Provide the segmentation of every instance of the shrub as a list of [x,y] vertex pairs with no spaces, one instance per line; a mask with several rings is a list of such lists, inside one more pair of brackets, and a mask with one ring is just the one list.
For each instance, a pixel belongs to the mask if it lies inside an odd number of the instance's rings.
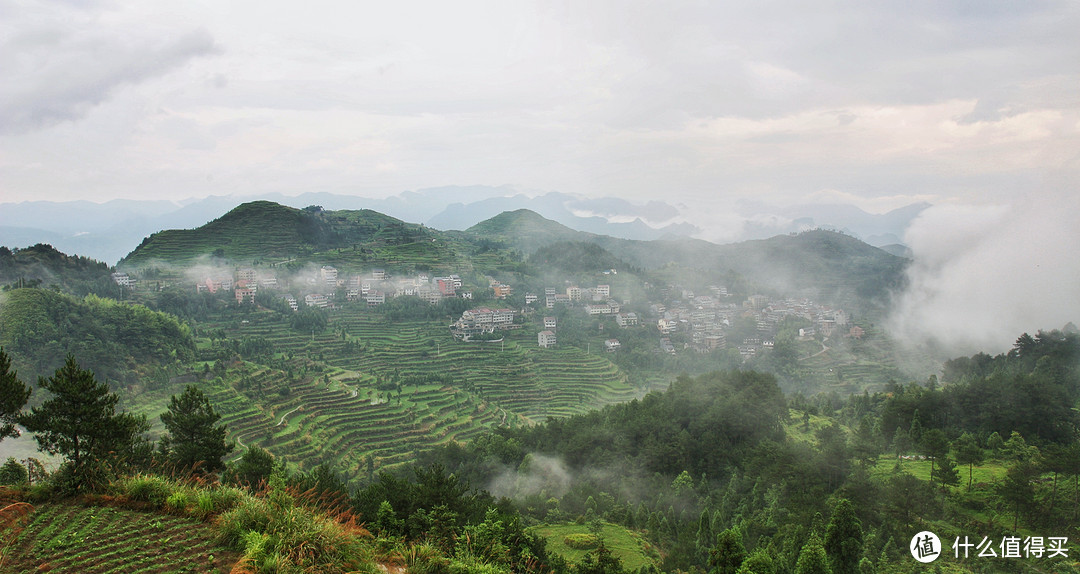
[[596,534],[586,533],[575,533],[564,536],[563,543],[570,548],[581,550],[589,550],[598,547],[599,543],[599,538]]
[[121,494],[126,494],[131,500],[146,502],[158,508],[163,507],[175,489],[174,485],[164,478],[151,475],[137,475],[119,482],[119,489]]
[[195,514],[204,519],[230,511],[240,504],[244,495],[238,488],[226,486],[220,486],[198,492],[195,504]]
[[168,496],[165,502],[165,509],[173,513],[179,514],[183,514],[186,510],[190,502],[188,494],[182,490],[177,490]]
[[428,542],[421,542],[411,546],[405,556],[408,572],[419,574],[449,574],[450,561],[444,556],[442,551],[435,545]]

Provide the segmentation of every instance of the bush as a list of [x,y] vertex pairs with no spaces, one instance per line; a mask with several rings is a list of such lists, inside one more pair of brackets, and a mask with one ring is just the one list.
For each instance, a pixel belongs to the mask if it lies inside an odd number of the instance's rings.
[[189,497],[183,490],[177,490],[168,496],[165,502],[165,509],[176,514],[184,514],[190,502]]
[[146,502],[158,508],[163,507],[176,487],[166,479],[158,476],[148,475],[136,475],[136,476],[120,481],[118,485],[121,494],[126,494],[131,500]]
[[598,547],[599,543],[599,538],[596,534],[586,533],[570,534],[564,537],[563,541],[565,545],[571,548],[581,550],[590,550]]
[[240,490],[234,487],[224,486],[220,486],[215,488],[200,491],[196,497],[195,510],[195,514],[201,518],[206,519],[229,511],[239,505],[244,495]]
[[408,572],[419,574],[449,574],[450,561],[437,546],[428,542],[421,542],[410,547],[405,557]]

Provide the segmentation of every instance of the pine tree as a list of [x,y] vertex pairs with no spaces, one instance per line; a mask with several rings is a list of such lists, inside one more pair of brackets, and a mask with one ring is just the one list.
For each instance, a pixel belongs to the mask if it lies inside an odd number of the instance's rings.
[[226,425],[214,426],[222,416],[215,412],[209,401],[195,385],[188,385],[180,397],[172,396],[168,410],[159,416],[166,428],[166,434],[161,437],[161,449],[166,453],[167,459],[179,469],[189,469],[207,473],[216,471],[225,467],[221,459],[235,448],[234,443],[227,443],[225,439],[227,429]]
[[863,536],[861,524],[850,501],[842,498],[838,500],[827,528],[824,545],[832,570],[836,574],[857,574],[859,560],[862,554],[863,542]]
[[956,453],[956,459],[958,464],[968,465],[969,469],[969,480],[967,490],[970,491],[972,486],[972,479],[973,465],[982,463],[984,457],[982,448],[979,445],[978,441],[972,434],[965,432],[959,437],[954,445]]
[[735,574],[774,574],[776,571],[776,567],[768,552],[762,548],[757,548],[747,556],[746,560],[741,564]]
[[232,481],[237,484],[255,489],[265,480],[269,479],[274,469],[274,458],[269,452],[257,446],[252,446],[245,453],[237,464],[231,469]]
[[922,451],[931,462],[931,483],[934,483],[935,469],[938,459],[946,456],[948,451],[949,445],[944,433],[939,429],[931,429],[922,433],[922,439],[919,444]]
[[801,550],[797,561],[795,570],[796,574],[830,574],[831,571],[829,567],[825,550],[820,539],[816,534],[812,534],[805,546]]
[[132,456],[142,436],[149,428],[145,417],[116,411],[118,396],[110,392],[107,384],[98,382],[91,371],[81,369],[74,357],[69,355],[64,364],[49,378],[39,378],[39,386],[53,395],[22,419],[23,426],[34,433],[40,449],[51,454],[62,454],[71,465],[73,487],[77,491],[84,486],[91,468],[111,458],[115,459]]
[[0,346],[0,441],[9,436],[17,436],[18,432],[16,425],[20,411],[25,405],[31,393],[31,389],[25,385],[18,377],[16,371],[11,371],[11,359]]
[[937,466],[933,473],[932,478],[941,484],[943,492],[943,498],[948,486],[954,486],[960,483],[959,475],[951,458],[947,455],[941,457],[937,462]]

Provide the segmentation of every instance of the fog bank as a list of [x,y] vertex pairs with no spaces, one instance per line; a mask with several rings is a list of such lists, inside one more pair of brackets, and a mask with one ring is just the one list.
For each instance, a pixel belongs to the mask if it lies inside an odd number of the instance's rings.
[[1008,350],[1020,333],[1059,328],[1080,318],[1080,226],[1080,201],[1068,193],[1023,196],[1010,206],[939,205],[925,210],[910,226],[904,238],[915,258],[908,272],[909,286],[898,296],[887,326],[902,341],[911,345],[936,347],[952,356],[967,355],[982,351],[994,354]]

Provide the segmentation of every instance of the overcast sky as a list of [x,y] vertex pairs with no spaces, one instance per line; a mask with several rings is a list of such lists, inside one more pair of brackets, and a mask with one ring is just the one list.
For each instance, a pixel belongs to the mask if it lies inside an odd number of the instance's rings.
[[941,338],[961,351],[1006,349],[1019,332],[1058,327],[1080,316],[1080,225],[1076,185],[1080,163],[1080,1],[980,0],[683,2],[605,1],[563,2],[372,2],[0,0],[0,201],[194,197],[320,191],[378,198],[427,187],[480,184],[644,201],[659,199],[683,206],[710,238],[737,224],[725,208],[747,199],[774,205],[847,202],[877,213],[918,201],[935,203],[910,227],[905,240],[914,252],[910,289],[901,296],[890,326],[915,342]]
[[0,201],[183,197],[240,193],[326,191],[380,197],[429,186],[485,184],[645,200],[657,197],[691,204],[752,196],[779,204],[843,200],[879,212],[914,201],[1000,203],[1076,180],[1080,150],[1080,4],[1071,1],[747,2],[275,2],[0,1]]

